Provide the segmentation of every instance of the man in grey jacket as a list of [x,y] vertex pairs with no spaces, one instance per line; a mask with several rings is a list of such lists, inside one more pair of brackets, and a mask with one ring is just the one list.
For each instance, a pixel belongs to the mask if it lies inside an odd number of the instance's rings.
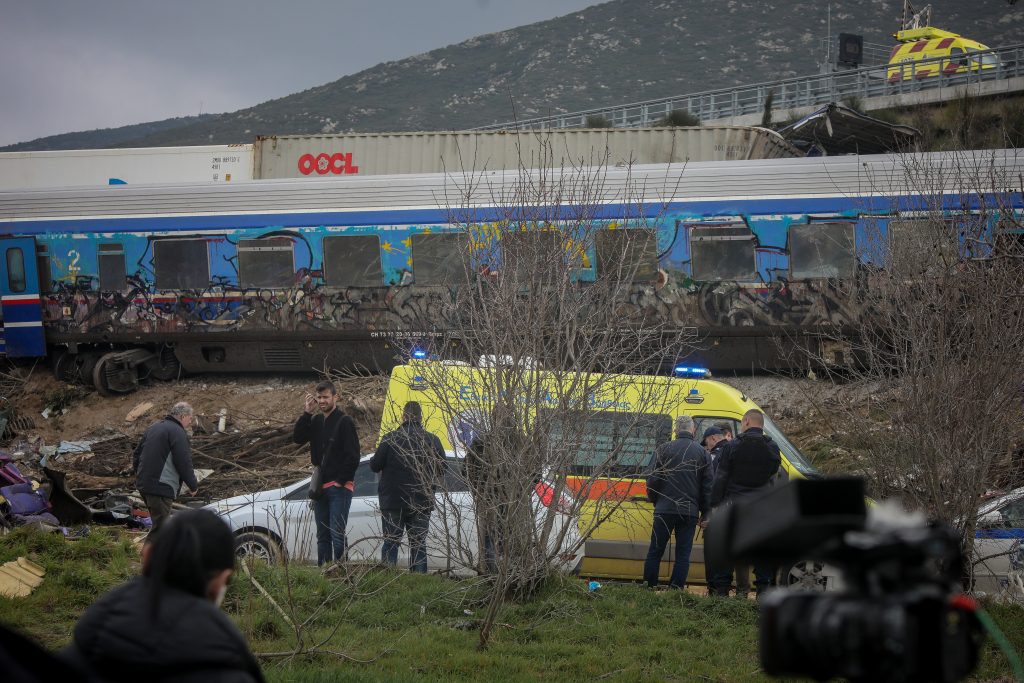
[[676,439],[658,446],[648,472],[647,483],[647,498],[655,505],[651,541],[644,567],[644,581],[652,588],[658,585],[660,563],[671,536],[675,534],[675,562],[668,586],[682,589],[685,585],[689,568],[689,559],[696,527],[700,517],[708,512],[713,478],[712,464],[708,452],[694,440],[695,425],[692,417],[683,415],[676,418]]
[[188,487],[192,496],[196,495],[198,483],[194,472],[187,429],[193,422],[193,408],[186,401],[174,404],[167,416],[147,429],[140,443],[133,453],[133,471],[136,475],[136,485],[150,512],[153,532],[157,532],[169,516],[172,502],[177,496],[183,481]]

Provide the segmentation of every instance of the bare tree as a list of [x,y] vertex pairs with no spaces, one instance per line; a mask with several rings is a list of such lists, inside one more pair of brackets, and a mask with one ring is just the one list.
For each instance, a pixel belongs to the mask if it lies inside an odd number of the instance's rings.
[[861,264],[857,279],[835,289],[846,297],[845,306],[858,315],[852,337],[849,328],[823,331],[824,336],[850,346],[856,363],[844,371],[841,379],[871,386],[870,399],[829,417],[842,422],[865,457],[875,495],[900,497],[910,506],[953,524],[963,535],[965,553],[972,553],[977,508],[984,492],[1019,482],[1024,400],[1024,227],[1020,207],[1022,163],[1014,150],[946,153],[895,157],[889,172],[869,179],[873,188],[900,197],[889,207],[866,207],[864,212],[882,216],[869,220],[858,250]]
[[[609,487],[609,478],[639,475],[658,442],[671,438],[671,413],[683,399],[667,377],[652,374],[671,367],[694,347],[693,330],[658,312],[664,275],[658,269],[658,225],[661,209],[650,210],[651,200],[671,195],[676,188],[649,187],[627,169],[610,171],[602,162],[589,166],[586,159],[557,163],[549,144],[539,164],[509,172],[453,175],[444,203],[450,216],[447,239],[459,243],[449,258],[432,264],[445,273],[436,295],[449,303],[443,318],[418,321],[431,333],[430,360],[416,361],[416,382],[433,389],[424,395],[424,412],[442,415],[454,447],[467,453],[467,476],[473,509],[458,509],[466,500],[446,492],[436,518],[445,525],[449,556],[491,577],[479,644],[485,648],[503,602],[530,596],[577,550],[597,525],[643,489],[628,481]],[[650,520],[637,517],[638,533],[650,534]],[[420,273],[425,272],[426,251],[413,255]],[[475,520],[475,533],[467,533],[460,520]],[[401,411],[401,405],[385,406],[386,411]]]

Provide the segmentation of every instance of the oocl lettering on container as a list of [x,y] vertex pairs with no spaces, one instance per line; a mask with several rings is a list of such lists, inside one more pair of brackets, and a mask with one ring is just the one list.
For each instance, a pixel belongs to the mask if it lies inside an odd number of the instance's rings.
[[300,173],[307,176],[313,174],[324,175],[359,174],[359,167],[353,163],[353,156],[352,152],[340,153],[320,153],[314,156],[311,152],[304,154],[299,158],[297,166]]

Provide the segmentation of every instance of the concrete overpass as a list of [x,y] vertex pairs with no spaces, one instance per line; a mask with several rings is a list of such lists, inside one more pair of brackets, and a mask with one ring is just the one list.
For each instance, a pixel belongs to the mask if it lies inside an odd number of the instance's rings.
[[904,78],[890,83],[886,66],[875,65],[820,75],[792,78],[621,105],[527,119],[482,127],[477,130],[517,129],[552,129],[585,127],[588,117],[599,116],[609,120],[616,127],[649,127],[674,110],[684,110],[696,116],[704,123],[748,125],[761,123],[766,99],[771,92],[774,120],[808,114],[826,104],[853,97],[858,99],[865,110],[942,102],[965,96],[976,97],[1024,92],[1024,43],[967,55],[976,64],[980,64],[982,55],[993,55],[998,59],[985,58],[996,65],[956,74],[918,77],[923,70],[941,71],[950,58],[936,58],[902,65]]

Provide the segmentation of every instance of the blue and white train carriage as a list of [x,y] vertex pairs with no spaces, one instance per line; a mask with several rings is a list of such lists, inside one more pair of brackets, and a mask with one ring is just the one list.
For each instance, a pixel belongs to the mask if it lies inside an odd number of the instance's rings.
[[[122,186],[0,193],[0,290],[2,294],[3,350],[9,357],[51,357],[58,373],[94,382],[101,391],[128,391],[146,377],[169,378],[184,372],[286,370],[356,365],[386,367],[394,363],[394,339],[429,337],[423,308],[444,301],[437,294],[465,226],[450,220],[449,206],[468,206],[460,192],[465,180],[447,175],[401,175],[314,181],[290,180],[221,185]],[[855,276],[866,260],[864,245],[870,229],[912,226],[923,210],[922,187],[951,217],[974,212],[994,196],[1020,216],[1021,192],[1005,182],[1021,175],[1022,163],[1013,149],[973,153],[973,161],[947,154],[862,156],[699,163],[603,170],[600,221],[638,231],[646,247],[629,253],[648,262],[637,270],[654,274],[649,282],[637,282],[633,302],[702,332],[711,344],[700,360],[717,369],[784,365],[773,339],[796,330],[809,339],[822,324],[849,323],[856,317],[834,293],[838,282]],[[469,202],[480,221],[500,215],[493,201],[518,181],[516,172],[495,172],[476,178],[479,190]],[[589,247],[589,268],[601,268],[595,251],[616,247],[601,231]],[[964,169],[984,165],[990,183],[964,180]],[[654,220],[636,221],[637,197]]]

